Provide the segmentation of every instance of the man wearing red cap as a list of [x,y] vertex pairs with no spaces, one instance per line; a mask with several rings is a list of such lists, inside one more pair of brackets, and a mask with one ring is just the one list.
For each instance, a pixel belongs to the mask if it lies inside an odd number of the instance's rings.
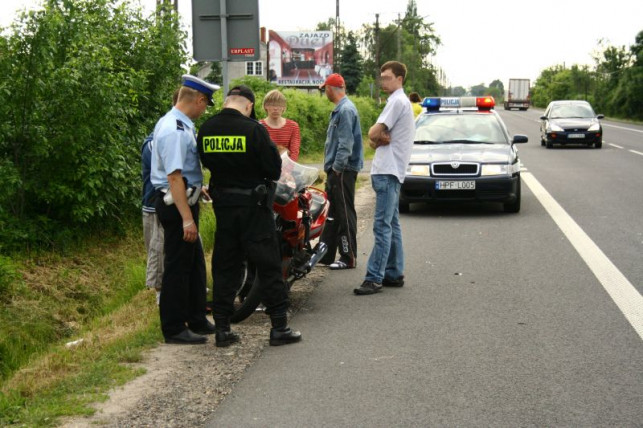
[[[328,245],[328,250],[321,263],[329,264],[330,268],[335,270],[355,268],[357,251],[356,232],[355,188],[357,175],[363,166],[363,153],[361,128],[359,115],[355,106],[346,95],[344,78],[336,73],[330,75],[319,88],[325,90],[327,98],[336,105],[331,115],[325,143],[325,150],[324,169],[327,174],[326,190],[330,203],[330,208],[327,222],[320,240]],[[339,259],[335,261],[335,255],[338,250],[340,255]]]

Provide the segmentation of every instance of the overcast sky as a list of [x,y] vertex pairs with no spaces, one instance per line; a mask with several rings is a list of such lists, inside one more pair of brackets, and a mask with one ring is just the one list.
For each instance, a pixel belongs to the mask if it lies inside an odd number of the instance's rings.
[[[448,85],[469,87],[481,83],[487,85],[497,78],[505,83],[511,77],[536,79],[543,69],[558,64],[593,64],[592,56],[601,38],[614,46],[631,46],[637,33],[643,29],[643,0],[612,0],[608,1],[588,0],[457,0],[417,0],[418,14],[434,24],[434,29],[443,42],[432,62],[444,71]],[[259,0],[260,25],[278,31],[312,30],[319,23],[335,16],[336,0]],[[340,20],[348,30],[359,30],[363,23],[374,23],[376,12],[380,15],[380,25],[385,26],[404,14],[407,2],[403,0],[340,0]],[[5,26],[12,22],[16,9],[36,7],[40,0],[0,0],[0,25]],[[179,10],[187,27],[191,22],[191,0],[179,0]],[[146,9],[153,10],[156,0],[139,0]]]

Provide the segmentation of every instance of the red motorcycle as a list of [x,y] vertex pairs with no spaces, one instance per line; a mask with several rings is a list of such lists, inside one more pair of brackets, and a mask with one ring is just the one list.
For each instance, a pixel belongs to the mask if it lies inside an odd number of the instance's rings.
[[[306,276],[327,251],[327,246],[319,241],[313,249],[311,242],[321,236],[328,215],[329,203],[326,193],[312,186],[319,176],[319,169],[312,167],[308,167],[294,162],[285,153],[282,157],[282,170],[280,178],[276,184],[275,197],[273,207],[277,232],[279,236],[284,280],[289,291],[295,281]],[[255,266],[246,262],[244,274],[239,287],[235,301],[235,310],[231,318],[231,322],[239,322],[250,316],[261,303],[258,277]]]

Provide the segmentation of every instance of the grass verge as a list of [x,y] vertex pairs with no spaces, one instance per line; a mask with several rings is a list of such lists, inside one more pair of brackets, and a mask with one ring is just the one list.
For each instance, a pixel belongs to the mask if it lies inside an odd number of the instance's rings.
[[[145,252],[140,224],[129,227],[124,237],[95,237],[63,256],[55,253],[0,259],[0,273],[6,273],[0,283],[0,418],[0,426],[13,425],[35,427],[55,426],[59,417],[94,413],[91,403],[106,400],[109,389],[122,384],[141,374],[141,370],[133,368],[127,364],[140,361],[143,351],[157,345],[162,339],[154,291],[145,289]],[[202,205],[200,227],[206,251],[211,251],[215,224],[211,206]]]
[[[61,417],[94,414],[92,404],[106,400],[109,389],[124,384],[144,372],[130,365],[141,360],[143,351],[155,346],[162,340],[154,292],[145,289],[145,253],[140,225],[136,224],[127,228],[124,236],[96,236],[64,254],[51,253],[9,258],[0,256],[0,426],[48,427],[57,425]],[[200,229],[206,254],[211,252],[216,223],[211,206],[203,204],[201,208]],[[323,188],[325,174],[321,173],[320,181],[316,185]],[[357,185],[358,189],[366,178],[359,176]]]
[[73,347],[60,343],[52,346],[4,382],[0,391],[0,425],[45,426],[55,426],[59,417],[66,416],[91,414],[95,411],[89,404],[104,401],[110,388],[121,385],[142,373],[141,369],[130,368],[127,364],[141,361],[142,351],[156,345],[161,339],[157,308],[152,290],[140,290],[132,299],[115,310],[91,322],[77,337],[80,342]]

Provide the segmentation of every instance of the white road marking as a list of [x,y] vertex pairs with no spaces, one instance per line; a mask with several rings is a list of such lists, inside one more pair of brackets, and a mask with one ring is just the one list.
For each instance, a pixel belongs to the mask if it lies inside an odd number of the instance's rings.
[[602,123],[602,126],[604,126],[616,128],[631,131],[636,132],[643,133],[643,130],[638,130],[636,129],[619,126],[608,124]]
[[643,153],[638,151],[632,150],[628,150],[631,152],[636,154],[641,155],[643,156]]
[[609,143],[608,143],[609,145],[619,149],[623,149],[624,147],[617,145]]
[[532,174],[528,172],[521,174],[522,178],[582,258],[638,334],[643,340],[643,297],[602,251],[547,191]]

